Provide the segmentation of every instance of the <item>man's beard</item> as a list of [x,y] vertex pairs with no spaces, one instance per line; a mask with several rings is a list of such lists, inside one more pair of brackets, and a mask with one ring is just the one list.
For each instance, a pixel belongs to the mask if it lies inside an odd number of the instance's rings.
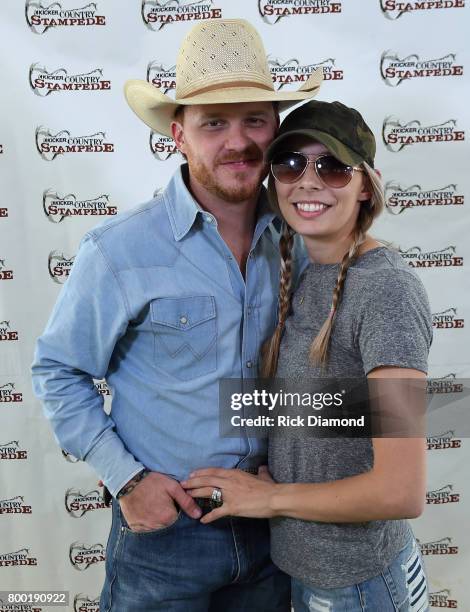
[[[243,171],[233,173],[233,181],[231,186],[224,184],[217,180],[215,173],[211,171],[203,162],[193,158],[189,152],[188,161],[190,173],[203,187],[223,200],[232,203],[237,203],[242,202],[257,196],[262,182],[267,175],[268,169],[266,165],[260,166],[258,176],[247,182]],[[244,152],[228,154],[221,158],[215,160],[214,167],[224,163],[232,161],[253,160],[263,160],[263,154],[259,147],[253,143]],[[240,183],[233,185],[237,180]]]

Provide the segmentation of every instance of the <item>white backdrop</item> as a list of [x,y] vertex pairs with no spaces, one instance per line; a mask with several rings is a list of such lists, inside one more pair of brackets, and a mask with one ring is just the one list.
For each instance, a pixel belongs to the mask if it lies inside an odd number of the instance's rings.
[[[470,376],[469,334],[470,300],[468,267],[470,263],[468,196],[469,125],[468,40],[469,9],[464,0],[396,2],[392,0],[247,0],[95,1],[85,6],[72,0],[48,1],[3,0],[0,6],[0,40],[2,64],[0,104],[0,590],[70,590],[70,610],[96,612],[104,571],[104,554],[111,513],[102,506],[96,475],[84,464],[64,460],[31,390],[29,371],[36,337],[41,333],[75,256],[81,236],[101,220],[151,198],[167,181],[181,161],[170,140],[151,133],[128,109],[121,91],[126,78],[146,78],[171,93],[174,83],[174,65],[180,40],[196,19],[231,17],[247,18],[261,33],[271,62],[275,87],[297,89],[310,71],[322,65],[327,76],[318,99],[340,100],[361,110],[378,139],[377,163],[387,185],[388,209],[376,226],[375,236],[393,241],[422,278],[430,297],[435,325],[430,374],[449,387],[460,377]],[[413,523],[429,570],[432,607],[470,610],[470,595],[464,583],[470,568],[469,499],[468,466],[470,446],[454,427],[444,427],[429,438],[428,502],[423,516]],[[80,147],[74,152],[63,152],[70,145]],[[102,393],[109,393],[104,382],[98,384]],[[0,612],[11,609],[0,602]]]

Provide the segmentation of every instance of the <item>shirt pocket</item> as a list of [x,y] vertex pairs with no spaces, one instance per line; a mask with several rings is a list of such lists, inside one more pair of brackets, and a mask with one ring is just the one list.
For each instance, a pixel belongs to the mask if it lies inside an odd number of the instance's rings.
[[215,297],[206,295],[200,296],[168,297],[161,297],[151,301],[150,310],[152,326],[155,334],[154,355],[157,367],[173,377],[183,381],[188,381],[212,372],[217,368],[217,325]]

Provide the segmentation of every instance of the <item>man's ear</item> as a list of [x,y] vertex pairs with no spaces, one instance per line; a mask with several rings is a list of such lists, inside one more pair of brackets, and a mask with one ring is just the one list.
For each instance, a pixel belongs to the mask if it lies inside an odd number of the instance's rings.
[[186,153],[185,148],[184,129],[182,124],[177,121],[172,121],[171,126],[172,137],[178,149],[181,153]]

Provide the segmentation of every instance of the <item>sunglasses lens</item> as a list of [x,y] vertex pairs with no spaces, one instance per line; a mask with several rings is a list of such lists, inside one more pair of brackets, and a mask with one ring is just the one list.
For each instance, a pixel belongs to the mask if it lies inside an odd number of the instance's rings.
[[352,167],[344,164],[331,155],[326,155],[317,159],[316,164],[316,168],[319,176],[326,185],[333,188],[340,188],[346,186],[351,181],[354,171]]
[[305,169],[308,162],[307,158],[305,156],[291,152],[285,152],[275,155],[271,164],[272,175],[280,182],[285,183],[292,183],[299,179]]

